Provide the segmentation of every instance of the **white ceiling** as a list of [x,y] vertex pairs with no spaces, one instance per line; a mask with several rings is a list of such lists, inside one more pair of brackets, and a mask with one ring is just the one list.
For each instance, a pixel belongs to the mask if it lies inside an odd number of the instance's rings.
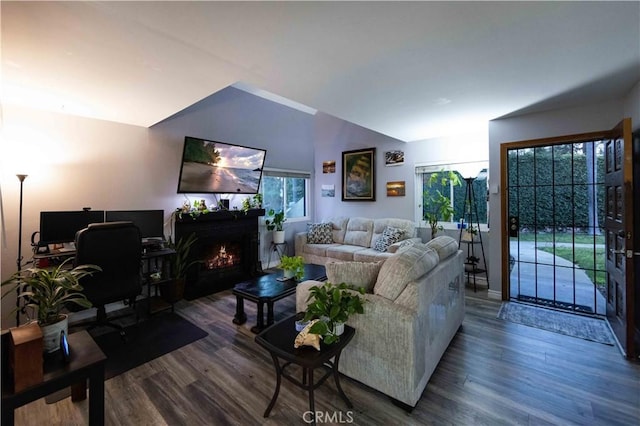
[[236,82],[272,93],[407,142],[482,128],[491,119],[512,113],[568,106],[621,97],[640,79],[640,2],[628,2],[256,2],[2,2],[2,101],[148,127]]

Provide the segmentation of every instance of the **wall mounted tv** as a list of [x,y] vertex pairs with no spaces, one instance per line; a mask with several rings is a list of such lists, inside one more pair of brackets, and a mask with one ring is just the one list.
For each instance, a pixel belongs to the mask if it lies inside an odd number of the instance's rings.
[[266,154],[266,150],[202,139],[187,136],[185,139],[177,193],[223,193],[256,194],[259,189]]

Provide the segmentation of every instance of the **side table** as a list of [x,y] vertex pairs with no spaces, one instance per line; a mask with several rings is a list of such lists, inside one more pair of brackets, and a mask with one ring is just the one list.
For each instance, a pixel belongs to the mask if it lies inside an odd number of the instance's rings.
[[[315,413],[314,392],[329,376],[333,375],[338,393],[349,409],[354,407],[340,386],[338,367],[341,352],[351,340],[355,333],[355,329],[347,325],[338,342],[328,345],[321,343],[321,350],[317,352],[315,348],[305,346],[298,348],[294,348],[294,340],[298,333],[295,328],[295,316],[291,316],[269,327],[256,336],[255,341],[269,351],[273,360],[276,373],[276,387],[273,396],[263,416],[268,417],[278,398],[282,376],[297,386],[309,392],[309,410],[313,416],[313,424],[316,425]],[[297,380],[285,370],[291,364],[302,366],[302,381]],[[327,371],[318,381],[314,383],[314,370],[321,367]],[[282,365],[280,359],[284,361]]]
[[267,267],[271,268],[271,257],[274,252],[278,255],[278,259],[281,259],[283,255],[287,255],[288,253],[288,244],[286,241],[282,243],[275,243],[272,241],[270,245]]
[[44,374],[43,381],[15,394],[4,380],[2,386],[2,401],[1,413],[3,426],[14,425],[14,410],[19,407],[66,387],[72,386],[72,401],[86,400],[86,381],[89,380],[89,425],[104,425],[104,369],[106,357],[100,348],[86,330],[68,335],[71,358],[69,363],[63,364],[61,360],[55,359],[46,359],[44,366]]

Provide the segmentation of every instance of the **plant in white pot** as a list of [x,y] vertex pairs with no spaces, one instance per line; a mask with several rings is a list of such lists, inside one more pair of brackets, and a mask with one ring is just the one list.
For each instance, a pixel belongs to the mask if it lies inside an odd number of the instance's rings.
[[96,265],[80,265],[70,269],[67,264],[73,258],[69,258],[58,266],[51,268],[41,268],[33,267],[16,272],[8,279],[0,284],[3,288],[8,285],[9,289],[1,296],[3,298],[19,289],[18,298],[24,301],[24,305],[18,307],[11,312],[15,313],[19,309],[25,308],[28,318],[30,319],[29,311],[33,312],[37,311],[37,321],[42,330],[44,339],[44,352],[53,352],[59,348],[60,330],[68,331],[68,317],[63,311],[69,304],[74,304],[84,308],[90,308],[92,305],[82,292],[81,279],[102,269]]
[[287,220],[284,215],[284,210],[276,213],[274,209],[270,209],[268,213],[270,218],[265,221],[266,226],[268,231],[273,231],[273,244],[280,244],[284,243],[285,239],[285,235],[283,227],[283,223]]
[[311,301],[305,313],[304,320],[320,319],[310,328],[309,332],[315,334],[321,335],[326,344],[337,342],[344,329],[344,324],[352,314],[360,314],[364,313],[364,304],[366,300],[362,296],[365,292],[364,287],[355,288],[345,283],[335,284],[327,282],[320,286],[314,286],[310,287],[307,302]]
[[284,270],[283,275],[284,278],[294,278],[299,281],[303,278],[304,274],[304,261],[302,256],[290,256],[282,255],[279,267]]

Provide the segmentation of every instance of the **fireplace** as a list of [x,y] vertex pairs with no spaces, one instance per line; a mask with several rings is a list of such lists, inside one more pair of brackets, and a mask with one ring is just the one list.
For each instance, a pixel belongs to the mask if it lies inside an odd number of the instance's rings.
[[264,209],[249,210],[246,214],[242,211],[226,211],[212,212],[200,215],[195,218],[185,215],[175,223],[175,237],[176,241],[193,233],[198,237],[190,253],[190,260],[199,260],[202,262],[192,266],[188,271],[184,297],[189,300],[233,287],[237,283],[262,273],[259,258],[259,246],[258,217],[264,215]]

